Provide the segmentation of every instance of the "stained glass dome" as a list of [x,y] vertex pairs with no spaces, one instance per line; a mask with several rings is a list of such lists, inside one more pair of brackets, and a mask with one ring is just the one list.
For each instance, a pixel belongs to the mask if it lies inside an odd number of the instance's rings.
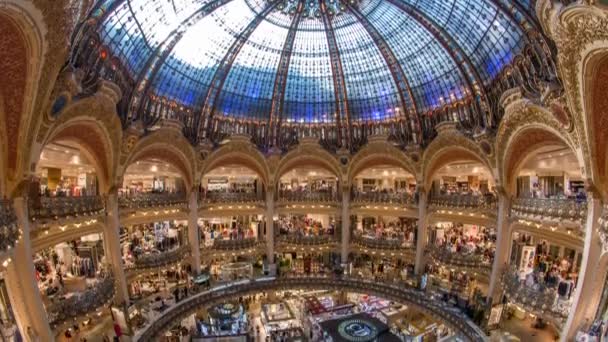
[[533,10],[530,0],[177,0],[104,0],[93,13],[101,43],[122,66],[133,84],[133,95],[125,109],[131,113],[141,112],[154,99],[185,110],[187,122],[198,127],[209,123],[211,118],[226,118],[258,122],[278,121],[288,124],[332,124],[339,121],[352,124],[404,119],[410,128],[420,123],[420,117],[456,103],[474,103],[477,109],[487,98],[486,90],[524,48]]

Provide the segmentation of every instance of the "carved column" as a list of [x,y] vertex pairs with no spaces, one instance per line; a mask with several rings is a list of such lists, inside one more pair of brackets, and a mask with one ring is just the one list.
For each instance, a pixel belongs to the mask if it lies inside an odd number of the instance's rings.
[[348,259],[350,243],[351,228],[350,225],[350,186],[344,186],[342,190],[342,197],[341,220],[342,225],[341,232],[341,264],[348,264]]
[[268,186],[266,194],[266,254],[270,273],[275,273],[276,271],[274,255],[274,245],[275,241],[274,232],[274,218],[275,196],[275,191],[274,186]]
[[512,238],[511,225],[509,221],[510,199],[504,190],[498,187],[498,197],[497,230],[497,237],[496,248],[489,285],[488,298],[489,304],[496,304],[500,299],[500,286],[501,278],[507,264],[511,246]]
[[21,238],[16,244],[13,251],[13,261],[7,267],[5,280],[10,301],[21,336],[27,341],[53,341],[54,337],[48,321],[45,309],[40,294],[35,277],[35,270],[33,261],[30,236],[30,224],[26,198],[18,198],[14,200],[14,206],[21,232]]
[[200,244],[199,239],[198,214],[197,188],[193,188],[189,195],[189,205],[188,228],[188,242],[190,246],[192,272],[196,275],[200,274],[201,270]]
[[417,237],[416,246],[415,271],[415,275],[420,275],[424,272],[425,264],[425,250],[427,242],[427,193],[422,185],[418,184],[417,195],[418,193],[418,216]]
[[116,284],[116,288],[114,302],[118,304],[128,303],[129,297],[127,288],[127,284],[122,257],[119,234],[120,224],[118,198],[118,194],[114,192],[106,195],[106,220],[103,233],[105,253],[106,262],[111,265]]
[[588,203],[587,219],[585,225],[585,240],[582,261],[579,272],[576,290],[574,294],[573,303],[561,335],[561,341],[573,341],[576,333],[580,329],[589,327],[594,321],[601,297],[608,268],[608,261],[603,249],[602,240],[599,233],[599,219],[601,212],[601,204],[599,198],[593,197],[594,193],[588,193],[589,198]]

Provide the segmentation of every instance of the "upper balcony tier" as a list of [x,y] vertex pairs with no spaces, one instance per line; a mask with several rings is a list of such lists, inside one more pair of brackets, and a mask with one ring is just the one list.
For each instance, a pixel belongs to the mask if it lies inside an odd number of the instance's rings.
[[582,230],[582,225],[585,223],[587,214],[587,203],[585,200],[569,199],[552,199],[530,198],[516,198],[511,208],[511,213],[512,217],[524,220],[529,220],[538,223],[564,227],[564,228],[575,227]]
[[29,213],[31,221],[50,221],[62,219],[70,219],[85,216],[91,216],[103,214],[105,211],[105,202],[102,196],[60,197],[42,197],[34,198],[29,198]]
[[0,253],[5,252],[13,248],[20,236],[20,234],[17,222],[17,217],[14,210],[12,202],[8,200],[0,200]]
[[119,196],[119,207],[123,210],[130,210],[147,209],[165,207],[187,207],[187,199],[184,193],[147,193],[143,194],[139,194],[131,196]]

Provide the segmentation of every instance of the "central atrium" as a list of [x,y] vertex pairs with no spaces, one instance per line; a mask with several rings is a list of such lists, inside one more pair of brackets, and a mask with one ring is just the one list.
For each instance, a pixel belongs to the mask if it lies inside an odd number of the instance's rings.
[[327,342],[447,341],[606,341],[608,337],[608,1],[599,0],[0,0],[0,341]]

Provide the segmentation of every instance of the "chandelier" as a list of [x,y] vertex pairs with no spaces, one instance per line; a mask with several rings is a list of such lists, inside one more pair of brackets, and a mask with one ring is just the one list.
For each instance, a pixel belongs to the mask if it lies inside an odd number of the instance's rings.
[[302,16],[310,18],[321,18],[323,7],[325,7],[329,16],[340,15],[348,10],[347,1],[349,5],[355,6],[359,4],[361,0],[273,0],[275,1],[279,1],[278,10],[289,15],[294,15],[298,10],[299,3],[302,3]]

